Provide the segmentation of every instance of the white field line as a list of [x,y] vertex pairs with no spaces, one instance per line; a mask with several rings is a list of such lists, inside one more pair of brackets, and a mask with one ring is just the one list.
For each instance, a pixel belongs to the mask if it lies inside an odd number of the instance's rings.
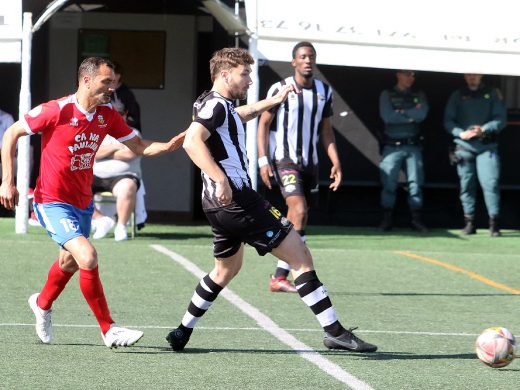
[[[325,372],[354,390],[374,390],[370,386],[347,372],[336,364],[325,358],[311,348],[297,339],[285,330],[281,328],[272,320],[255,307],[251,305],[229,289],[225,287],[219,295],[224,298],[258,323],[259,326],[264,329],[280,341],[296,351],[299,355]],[[166,255],[197,277],[201,279],[207,274],[186,258],[160,245],[151,245],[151,247],[157,251]]]
[[[442,337],[450,336],[453,337],[475,337],[480,334],[466,333],[442,332],[402,331],[380,330],[357,330],[356,333],[375,334],[383,334],[402,335]],[[197,326],[197,330],[218,331],[265,331],[266,329],[259,327],[211,327]],[[96,324],[59,324],[53,323],[53,327],[74,328],[97,328],[100,326]],[[137,329],[171,329],[171,326],[147,325],[125,325],[125,327]],[[33,327],[35,323],[0,323],[0,327]],[[293,328],[286,328],[285,331],[298,332],[305,332],[322,333],[323,331],[319,329]]]

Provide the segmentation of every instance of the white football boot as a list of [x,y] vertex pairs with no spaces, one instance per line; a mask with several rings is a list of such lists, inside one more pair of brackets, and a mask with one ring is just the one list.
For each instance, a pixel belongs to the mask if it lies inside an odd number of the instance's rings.
[[134,330],[118,326],[113,323],[110,329],[105,335],[102,335],[103,340],[105,345],[110,348],[124,347],[131,346],[137,342],[143,335],[143,331]]
[[52,342],[53,338],[52,322],[51,319],[52,310],[44,310],[38,307],[37,300],[39,293],[35,293],[29,297],[28,301],[29,305],[33,312],[37,321],[35,326],[37,335],[43,343],[48,344]]

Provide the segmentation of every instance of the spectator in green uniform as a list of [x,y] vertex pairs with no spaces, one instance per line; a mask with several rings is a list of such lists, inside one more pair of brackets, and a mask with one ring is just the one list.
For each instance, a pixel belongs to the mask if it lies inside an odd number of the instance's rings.
[[382,146],[382,160],[380,164],[380,174],[382,187],[381,200],[381,206],[383,210],[383,219],[379,228],[383,231],[390,231],[393,225],[392,213],[395,204],[397,187],[401,170],[406,173],[408,196],[408,204],[412,215],[411,224],[413,229],[422,232],[427,232],[427,228],[422,221],[421,212],[423,205],[422,187],[424,179],[420,123],[424,121],[429,109],[426,96],[423,92],[412,89],[415,78],[415,72],[407,70],[399,70],[396,72],[397,84],[391,89],[382,91],[379,101],[379,107],[380,115],[385,125],[381,140]]
[[467,85],[452,93],[446,105],[444,117],[444,126],[448,133],[452,135],[455,147],[451,160],[456,164],[460,182],[460,198],[464,212],[465,226],[462,232],[467,235],[476,233],[475,214],[477,187],[477,179],[482,188],[489,219],[490,235],[494,237],[500,236],[498,221],[500,210],[500,192],[499,188],[500,162],[498,151],[498,135],[505,126],[507,118],[507,112],[500,93],[498,89],[489,87],[482,83],[482,75],[476,74],[465,74],[464,78]]

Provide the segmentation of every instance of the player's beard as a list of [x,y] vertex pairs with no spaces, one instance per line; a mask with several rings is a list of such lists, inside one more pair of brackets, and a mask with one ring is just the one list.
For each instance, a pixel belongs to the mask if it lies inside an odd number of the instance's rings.
[[234,84],[230,84],[230,94],[233,100],[242,100],[246,98],[247,97],[247,93],[248,87],[244,88],[240,87],[240,84],[236,84],[232,83]]
[[99,104],[105,104],[109,103],[111,99],[111,95],[108,93],[103,93],[99,95],[97,96],[99,96],[97,100],[98,100]]

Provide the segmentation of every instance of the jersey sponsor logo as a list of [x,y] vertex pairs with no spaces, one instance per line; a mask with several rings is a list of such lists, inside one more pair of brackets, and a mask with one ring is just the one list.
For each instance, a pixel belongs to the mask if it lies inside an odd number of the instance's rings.
[[102,115],[98,115],[97,120],[98,118],[98,127],[102,128],[107,127],[107,123],[106,125],[105,120],[103,116]]
[[286,192],[291,193],[295,191],[296,190],[296,186],[292,184],[288,184],[290,185],[286,185],[284,188]]
[[317,98],[320,100],[325,100],[325,96],[320,93],[317,93]]
[[88,148],[95,152],[99,147],[99,134],[91,133],[88,140],[85,133],[81,133],[76,135],[74,139],[75,144],[67,147],[72,155],[77,151],[84,148]]
[[80,155],[76,155],[71,158],[71,171],[88,169],[92,167],[92,159],[94,155],[94,153],[87,153]]
[[28,113],[29,116],[34,118],[36,117],[42,112],[43,108],[41,105],[38,106],[30,110]]
[[289,226],[290,222],[287,218],[282,216],[280,219],[280,222],[284,227]]
[[73,119],[72,117],[69,125],[72,126],[77,127],[79,122],[77,118],[75,117],[73,117]]
[[274,233],[274,232],[270,230],[266,232],[266,236],[269,238],[273,237]]
[[281,230],[278,230],[275,235],[272,231],[269,231],[271,234],[272,235],[267,237],[272,239],[266,244],[269,246],[270,246],[274,244],[282,232]]

